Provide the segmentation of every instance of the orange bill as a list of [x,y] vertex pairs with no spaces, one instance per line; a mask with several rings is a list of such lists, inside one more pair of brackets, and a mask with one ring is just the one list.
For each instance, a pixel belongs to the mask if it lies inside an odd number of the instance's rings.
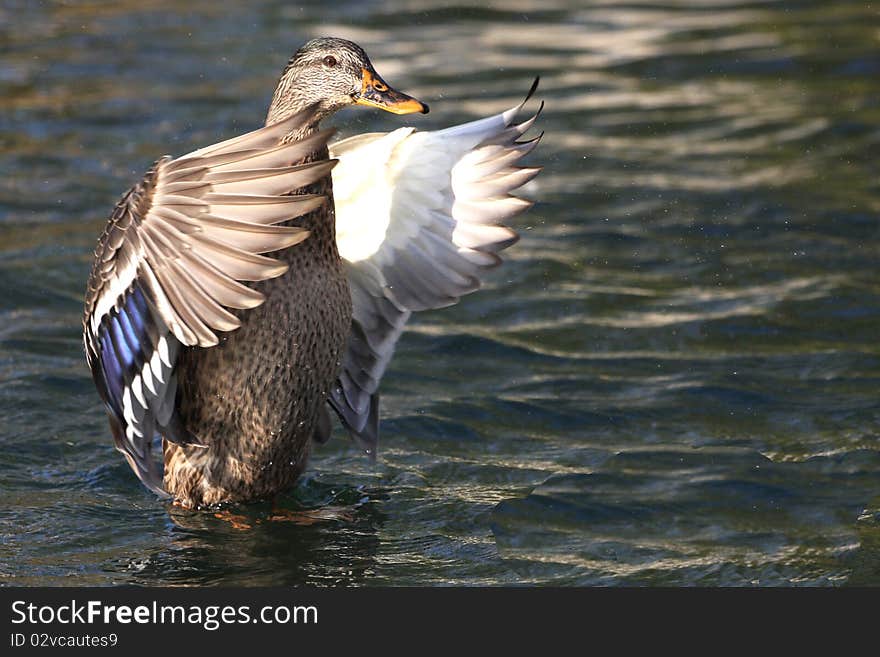
[[354,96],[356,104],[375,107],[397,114],[422,113],[428,113],[429,109],[427,105],[407,95],[397,91],[388,86],[375,71],[364,68],[362,72],[362,91]]

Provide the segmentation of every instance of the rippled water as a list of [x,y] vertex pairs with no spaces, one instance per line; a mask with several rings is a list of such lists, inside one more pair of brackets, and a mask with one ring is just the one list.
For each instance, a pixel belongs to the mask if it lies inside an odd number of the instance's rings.
[[[380,3],[190,2],[184,12],[171,0],[52,3],[3,0],[0,14],[0,582],[8,584],[720,584],[880,584],[880,279],[880,166],[880,20],[872,3],[709,0],[654,2],[500,2],[489,8],[453,8],[428,0]],[[78,321],[91,250],[114,200],[159,154],[181,153],[259,125],[281,68],[296,46],[321,33],[361,42],[386,80],[430,103],[432,114],[404,121],[433,129],[494,112],[516,103],[540,73],[545,139],[532,159],[547,168],[528,191],[540,204],[515,222],[524,237],[484,290],[455,307],[415,318],[386,377],[380,459],[371,466],[341,432],[315,454],[309,473],[284,504],[292,509],[343,508],[338,518],[305,526],[263,522],[244,532],[208,515],[171,511],[142,488],[112,446],[106,421],[83,360]],[[336,117],[345,134],[394,128],[402,118],[353,109]],[[268,510],[259,506],[240,511],[256,523]]]

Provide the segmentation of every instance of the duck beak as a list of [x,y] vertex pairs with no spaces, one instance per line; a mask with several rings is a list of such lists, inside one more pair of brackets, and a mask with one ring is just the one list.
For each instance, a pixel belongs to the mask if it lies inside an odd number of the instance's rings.
[[356,104],[375,107],[397,114],[408,114],[418,112],[424,114],[428,113],[429,109],[427,105],[407,95],[397,91],[388,86],[376,72],[365,68],[362,71],[362,91],[352,96]]

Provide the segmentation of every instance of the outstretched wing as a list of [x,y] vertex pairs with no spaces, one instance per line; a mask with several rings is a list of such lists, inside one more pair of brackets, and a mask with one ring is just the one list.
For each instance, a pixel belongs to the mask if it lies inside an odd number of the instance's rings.
[[150,451],[156,431],[173,443],[196,444],[178,419],[175,403],[177,384],[175,365],[180,347],[209,347],[218,343],[216,331],[232,331],[241,323],[228,309],[250,309],[262,303],[263,295],[241,283],[275,278],[287,270],[286,264],[260,254],[290,247],[308,237],[303,228],[276,225],[319,207],[327,198],[315,195],[285,195],[328,175],[334,160],[289,166],[314,152],[329,139],[330,131],[316,133],[302,140],[279,144],[282,137],[313,119],[313,111],[307,110],[276,124],[194,152],[177,159],[163,158],[118,202],[99,241],[87,290],[83,325],[86,356],[99,393],[105,403],[117,450],[122,452],[137,475],[154,493],[164,494],[161,473]]
[[530,207],[533,203],[510,194],[537,175],[541,168],[515,166],[517,161],[532,150],[540,138],[519,141],[540,113],[517,125],[516,116],[537,87],[537,80],[521,105],[498,115],[435,132],[419,132],[404,127],[393,132],[362,135],[331,145],[331,155],[340,161],[333,173],[338,248],[346,263],[353,303],[353,323],[339,378],[328,400],[352,435],[367,452],[374,455],[378,432],[378,385],[411,312],[454,305],[462,295],[478,290],[485,272],[501,263],[498,253],[516,242],[519,236],[501,223]]

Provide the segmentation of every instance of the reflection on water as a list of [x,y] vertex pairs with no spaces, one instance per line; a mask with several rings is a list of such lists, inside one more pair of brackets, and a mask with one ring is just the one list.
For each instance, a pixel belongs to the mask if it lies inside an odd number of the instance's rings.
[[[880,199],[876,155],[880,139],[878,31],[872,9],[862,2],[698,0],[639,3],[511,0],[466,8],[425,0],[377,3],[193,2],[13,2],[0,5],[0,465],[0,582],[8,584],[672,584],[879,584],[880,575],[880,459],[878,455],[880,287],[877,276]],[[432,129],[499,111],[519,101],[536,73],[541,75],[544,140],[531,159],[546,169],[528,188],[540,204],[516,221],[523,238],[483,291],[453,308],[415,318],[386,377],[380,459],[372,466],[341,435],[316,452],[306,480],[282,502],[290,510],[343,507],[351,517],[307,525],[265,521],[269,508],[237,509],[254,522],[247,532],[208,515],[169,510],[142,489],[112,448],[103,413],[83,362],[78,328],[84,283],[96,237],[115,199],[159,154],[179,154],[260,124],[279,71],[297,45],[323,33],[361,42],[387,81],[430,103],[433,113],[413,118],[350,110],[337,116],[342,136],[410,124]]]
[[[162,545],[147,553],[134,556],[127,555],[108,565],[110,572],[116,571],[122,580],[140,584],[265,586],[290,585],[356,585],[375,572],[375,561],[379,542],[376,532],[383,515],[376,505],[387,496],[380,491],[323,491],[316,495],[313,485],[300,486],[300,498],[307,494],[320,509],[334,508],[334,513],[324,520],[306,516],[289,522],[281,512],[258,505],[235,510],[235,523],[206,513],[170,508],[166,540]],[[329,506],[350,498],[360,498],[353,504],[334,507]]]

